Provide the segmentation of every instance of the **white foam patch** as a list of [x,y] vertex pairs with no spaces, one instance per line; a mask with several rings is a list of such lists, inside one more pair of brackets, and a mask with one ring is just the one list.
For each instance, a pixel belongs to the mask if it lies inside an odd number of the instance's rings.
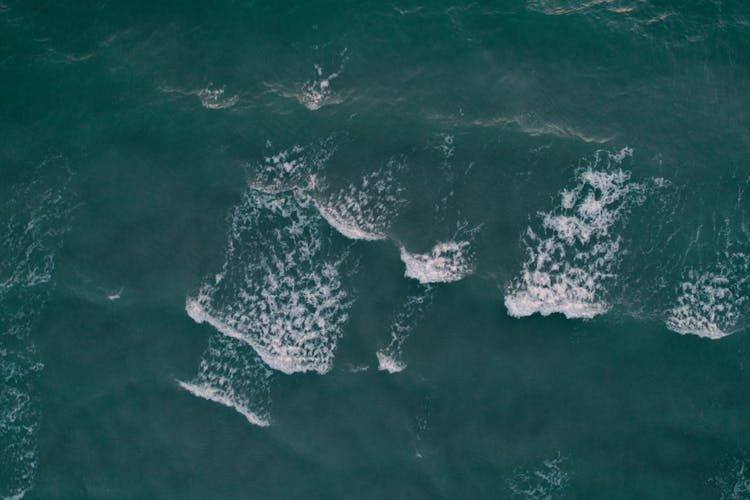
[[403,359],[402,349],[404,344],[432,301],[433,288],[429,285],[425,286],[420,285],[415,291],[408,296],[406,301],[400,305],[399,309],[394,316],[390,326],[390,341],[388,345],[376,352],[379,365],[379,370],[391,373],[396,373],[404,370],[407,366]]
[[403,371],[406,367],[406,365],[403,361],[397,360],[382,351],[378,351],[376,354],[379,363],[378,368],[381,371],[386,371],[391,374],[396,373]]
[[719,339],[737,332],[744,327],[747,320],[747,310],[748,296],[743,288],[748,281],[750,273],[750,259],[742,253],[724,257],[717,271],[697,272],[693,270],[688,272],[687,280],[681,283],[676,304],[667,314],[666,324],[669,329],[681,334],[690,334],[711,339]]
[[178,381],[181,387],[198,397],[232,408],[246,418],[251,424],[263,427],[270,425],[270,383],[271,373],[262,363],[251,349],[238,340],[219,336],[215,336],[210,339],[208,348],[202,359],[196,380],[190,382]]
[[558,454],[556,457],[544,460],[540,466],[536,468],[527,470],[517,470],[514,475],[508,482],[509,489],[515,497],[535,499],[549,499],[561,495],[568,486],[570,480],[568,472],[563,469],[566,458]]
[[454,282],[460,280],[473,272],[473,257],[470,251],[470,243],[466,241],[449,241],[436,244],[428,253],[409,253],[404,246],[400,246],[400,256],[405,265],[405,276],[417,280],[421,283]]
[[186,311],[197,322],[207,322],[225,335],[242,340],[253,348],[268,366],[288,374],[309,371],[324,373],[331,369],[335,350],[352,302],[344,286],[342,266],[348,257],[335,252],[321,232],[325,226],[308,197],[298,191],[270,194],[250,189],[233,213],[226,260],[221,273],[213,280],[204,283],[196,297],[187,299]]
[[350,185],[346,188],[329,193],[322,192],[316,196],[316,205],[322,217],[335,229],[345,237],[356,240],[381,240],[387,238],[387,233],[394,219],[406,204],[401,187],[395,175],[403,166],[395,160],[390,160],[385,167],[363,177],[360,183]]
[[626,148],[615,154],[598,152],[592,165],[578,172],[575,187],[560,192],[560,205],[552,211],[540,214],[543,224],[540,230],[527,229],[525,241],[527,257],[519,277],[506,288],[505,305],[510,316],[519,317],[540,314],[562,313],[568,318],[591,318],[607,311],[610,307],[606,301],[606,286],[616,279],[622,240],[613,230],[624,223],[630,208],[645,201],[645,187],[630,180],[631,174],[616,166],[633,151]]

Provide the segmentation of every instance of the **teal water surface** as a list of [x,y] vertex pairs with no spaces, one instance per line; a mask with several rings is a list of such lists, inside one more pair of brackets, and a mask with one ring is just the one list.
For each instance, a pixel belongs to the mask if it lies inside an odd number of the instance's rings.
[[750,86],[750,5],[740,1],[572,0],[513,0],[490,2],[29,2],[1,0],[0,19],[0,498],[750,498]]

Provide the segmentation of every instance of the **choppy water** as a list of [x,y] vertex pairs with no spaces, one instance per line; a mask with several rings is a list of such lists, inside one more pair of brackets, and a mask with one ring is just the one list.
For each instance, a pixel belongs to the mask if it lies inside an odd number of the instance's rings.
[[25,2],[5,0],[0,4],[0,484],[1,498],[750,498],[750,362],[750,6],[741,1],[545,0],[458,3],[340,2],[257,3]]

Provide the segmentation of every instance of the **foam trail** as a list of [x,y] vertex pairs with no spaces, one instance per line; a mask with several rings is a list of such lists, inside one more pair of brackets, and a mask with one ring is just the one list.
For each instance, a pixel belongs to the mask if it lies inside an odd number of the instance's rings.
[[269,367],[287,373],[313,371],[324,373],[331,369],[335,349],[352,302],[344,284],[344,264],[348,256],[334,251],[323,232],[326,227],[307,196],[297,190],[280,193],[266,193],[249,189],[233,212],[226,261],[220,274],[203,284],[196,296],[187,300],[186,311],[198,323],[206,322],[227,336],[241,340],[252,347]]
[[270,383],[272,372],[266,368],[256,354],[241,341],[215,334],[209,341],[209,346],[200,364],[199,372],[195,380],[190,382],[178,381],[180,386],[195,396],[232,408],[246,418],[249,423],[262,427],[270,425]]
[[563,313],[567,318],[591,318],[607,311],[609,307],[605,300],[606,285],[616,279],[622,240],[613,230],[625,223],[630,208],[644,202],[646,190],[643,185],[631,181],[629,172],[618,167],[621,161],[633,152],[626,148],[615,154],[599,151],[592,165],[578,171],[574,188],[560,192],[560,206],[549,212],[541,213],[542,225],[541,230],[527,229],[525,241],[527,257],[519,277],[506,288],[505,303],[509,316],[520,317],[539,314]]
[[403,371],[407,364],[403,361],[402,350],[403,345],[431,303],[433,294],[433,287],[429,285],[419,285],[415,291],[411,293],[394,317],[390,327],[391,340],[386,347],[377,351],[376,355],[379,364],[377,369],[391,373]]
[[333,192],[317,194],[315,203],[322,217],[335,229],[345,237],[356,240],[381,240],[387,238],[387,233],[394,219],[407,202],[402,194],[403,189],[395,178],[397,173],[404,166],[395,160],[390,160],[384,168],[377,170],[362,178],[361,182]]

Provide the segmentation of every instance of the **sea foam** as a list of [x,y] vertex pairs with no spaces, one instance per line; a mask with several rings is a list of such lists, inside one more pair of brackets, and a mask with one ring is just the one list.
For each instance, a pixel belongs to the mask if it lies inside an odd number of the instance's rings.
[[541,229],[527,228],[524,240],[527,255],[520,276],[506,288],[505,305],[510,316],[521,317],[539,313],[543,315],[560,312],[569,318],[591,318],[607,311],[610,307],[606,301],[606,286],[616,279],[620,252],[624,241],[613,231],[625,221],[630,208],[643,202],[645,195],[645,186],[631,181],[631,174],[619,167],[620,162],[633,151],[626,148],[617,153],[597,152],[593,164],[577,172],[574,187],[561,191],[559,206],[552,211],[540,214]]

